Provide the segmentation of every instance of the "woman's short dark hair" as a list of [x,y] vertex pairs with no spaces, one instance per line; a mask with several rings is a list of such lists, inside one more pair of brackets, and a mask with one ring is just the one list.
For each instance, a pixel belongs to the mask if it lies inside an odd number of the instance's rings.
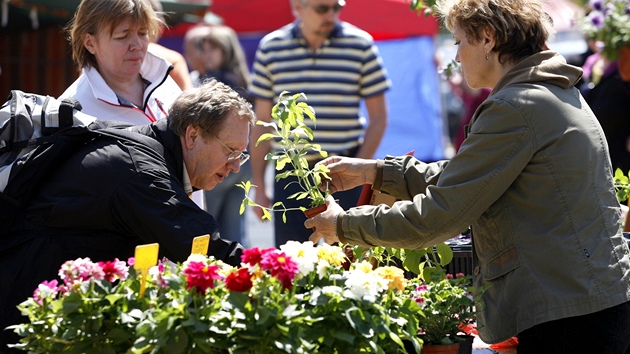
[[447,29],[452,32],[456,26],[466,34],[466,39],[472,43],[478,43],[484,30],[489,30],[494,33],[496,44],[492,51],[497,53],[500,62],[517,62],[531,55],[546,49],[546,41],[555,34],[551,17],[545,12],[542,3],[538,0],[438,0],[436,7],[436,12]]

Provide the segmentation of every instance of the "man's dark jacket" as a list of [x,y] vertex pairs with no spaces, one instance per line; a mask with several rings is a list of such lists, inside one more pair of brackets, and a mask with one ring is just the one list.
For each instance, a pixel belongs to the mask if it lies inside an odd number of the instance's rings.
[[[129,127],[139,133],[124,132],[130,139],[100,135],[63,161],[29,203],[24,215],[16,221],[8,239],[2,239],[0,247],[0,328],[19,322],[27,321],[15,307],[30,296],[40,281],[58,279],[57,271],[65,261],[88,257],[93,261],[126,260],[134,255],[135,246],[158,242],[160,254],[174,261],[183,261],[190,255],[193,237],[210,234],[209,254],[232,265],[239,265],[242,251],[240,244],[220,239],[217,222],[189,198],[183,186],[183,155],[179,137],[167,127],[169,122],[165,119],[149,125]],[[1,331],[0,353],[4,353],[7,342],[15,343],[18,338],[8,331]],[[117,124],[97,121],[93,126],[99,128]]]

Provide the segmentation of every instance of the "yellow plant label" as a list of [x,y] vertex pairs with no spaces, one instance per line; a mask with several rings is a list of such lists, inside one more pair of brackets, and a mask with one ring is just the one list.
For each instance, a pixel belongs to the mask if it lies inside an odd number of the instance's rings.
[[191,254],[194,254],[207,255],[210,239],[210,235],[206,234],[206,235],[199,236],[194,238],[193,240]]
[[140,297],[143,297],[144,295],[146,284],[146,278],[149,269],[157,264],[158,259],[159,243],[154,243],[152,244],[140,245],[136,247],[135,252],[135,259],[134,268],[140,273],[141,279]]
[[157,264],[159,247],[159,243],[154,243],[152,244],[140,245],[136,247],[135,252],[135,258],[134,269],[139,270],[145,269],[148,271],[149,268]]

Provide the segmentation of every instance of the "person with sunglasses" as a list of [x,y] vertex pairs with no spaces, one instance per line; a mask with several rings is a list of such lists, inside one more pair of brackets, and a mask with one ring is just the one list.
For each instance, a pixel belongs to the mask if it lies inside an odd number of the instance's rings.
[[4,352],[6,344],[17,343],[19,337],[3,328],[24,321],[16,306],[29,297],[40,282],[57,278],[57,270],[65,261],[87,257],[96,262],[116,259],[125,260],[134,255],[135,246],[158,242],[160,256],[175,261],[185,261],[191,252],[193,239],[198,236],[211,235],[207,254],[235,266],[240,264],[243,247],[238,243],[221,239],[220,226],[212,216],[195,204],[189,195],[196,189],[211,190],[229,175],[237,172],[250,156],[244,152],[249,142],[249,131],[255,120],[251,104],[226,85],[214,80],[199,87],[184,91],[172,104],[168,118],[146,125],[133,126],[127,123],[95,119],[90,128],[126,129],[124,136],[101,136],[92,140],[63,159],[38,190],[3,241],[6,251],[0,253],[0,352]]
[[[271,121],[271,110],[282,92],[305,93],[309,105],[315,109],[317,126],[312,126],[314,133],[313,143],[318,144],[331,155],[372,158],[380,143],[387,124],[387,109],[384,93],[392,86],[372,37],[364,31],[339,19],[346,0],[290,0],[296,17],[295,21],[269,34],[262,39],[256,53],[249,90],[252,95],[257,118],[263,121]],[[252,180],[257,187],[254,198],[259,205],[268,206],[273,205],[265,184],[266,154],[277,147],[272,141],[265,141],[251,148]],[[280,217],[274,217],[275,242],[278,247],[290,240],[307,241],[310,233],[302,227],[306,217],[299,211],[290,211],[285,224]],[[288,209],[306,205],[306,201],[287,198],[297,191],[298,184],[283,179],[274,183],[273,202],[282,201]],[[357,204],[361,188],[335,194],[342,206],[351,207]],[[262,126],[255,126],[252,131],[252,141],[256,142],[259,136],[269,130]],[[362,101],[367,109],[368,118],[362,116],[360,108]],[[309,162],[313,165],[319,161],[320,155],[313,155]],[[255,208],[255,213],[262,218],[262,211]],[[284,171],[274,171],[278,175]]]

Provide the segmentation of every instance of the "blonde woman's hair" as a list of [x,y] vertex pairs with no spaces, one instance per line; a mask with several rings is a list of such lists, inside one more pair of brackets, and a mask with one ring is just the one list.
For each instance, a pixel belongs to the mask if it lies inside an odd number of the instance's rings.
[[467,40],[473,43],[478,43],[484,30],[493,31],[496,42],[493,52],[498,54],[498,58],[501,63],[508,62],[515,63],[531,55],[546,49],[546,43],[555,33],[551,17],[544,11],[543,4],[538,0],[438,0],[436,7],[436,12],[447,29],[452,32],[456,26],[465,33]]
[[79,68],[86,68],[97,67],[97,63],[95,57],[83,45],[84,38],[88,34],[95,36],[102,31],[107,31],[112,36],[115,27],[127,19],[131,19],[133,24],[137,26],[146,28],[151,40],[159,36],[160,27],[164,25],[163,21],[153,9],[148,0],[82,0],[77,9],[73,17],[65,29],[68,34],[68,39],[71,45],[73,59]]

